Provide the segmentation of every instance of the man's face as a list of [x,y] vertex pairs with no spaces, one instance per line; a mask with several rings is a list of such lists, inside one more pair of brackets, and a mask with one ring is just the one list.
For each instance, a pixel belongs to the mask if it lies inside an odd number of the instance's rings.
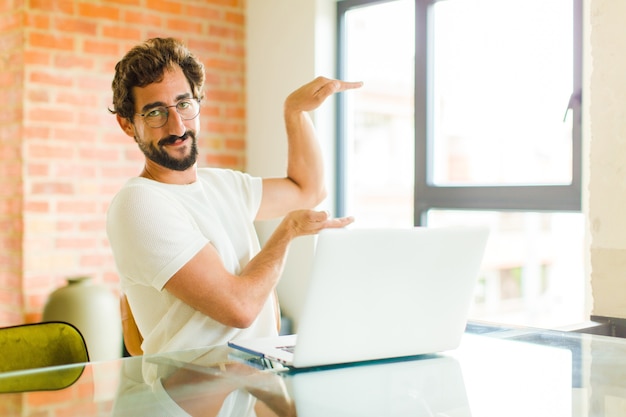
[[173,70],[166,70],[162,81],[142,87],[133,87],[136,113],[131,123],[120,123],[127,134],[132,135],[147,159],[159,165],[172,170],[183,171],[191,167],[195,164],[198,155],[196,133],[199,129],[199,116],[189,120],[183,120],[175,107],[167,107],[168,116],[167,120],[163,126],[157,128],[148,126],[141,114],[147,114],[159,107],[174,106],[182,100],[193,99],[191,88],[180,67],[176,66]]

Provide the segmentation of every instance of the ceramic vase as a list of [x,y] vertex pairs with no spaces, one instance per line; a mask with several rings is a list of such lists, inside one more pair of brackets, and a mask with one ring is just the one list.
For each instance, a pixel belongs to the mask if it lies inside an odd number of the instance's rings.
[[67,285],[58,289],[51,293],[44,308],[43,321],[62,321],[70,323],[79,329],[85,339],[88,350],[90,361],[97,361],[115,359],[122,356],[122,331],[119,301],[111,291],[104,286],[93,284],[91,277],[76,277],[68,279]]

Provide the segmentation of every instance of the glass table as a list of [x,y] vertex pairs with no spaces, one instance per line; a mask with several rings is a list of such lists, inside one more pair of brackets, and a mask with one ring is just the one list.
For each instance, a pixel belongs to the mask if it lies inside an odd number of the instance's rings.
[[459,348],[441,354],[302,370],[291,370],[222,346],[193,350],[13,373],[0,374],[0,391],[13,378],[36,378],[43,373],[75,373],[74,382],[64,387],[52,387],[50,391],[0,393],[0,415],[5,416],[234,416],[409,416],[486,417],[490,416],[613,417],[626,415],[626,339],[605,336],[527,328],[513,328],[470,322]]

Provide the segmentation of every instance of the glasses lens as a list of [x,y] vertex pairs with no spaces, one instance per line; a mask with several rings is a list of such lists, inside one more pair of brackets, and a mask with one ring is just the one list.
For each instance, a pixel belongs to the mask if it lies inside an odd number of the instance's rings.
[[153,128],[158,128],[163,126],[167,122],[168,116],[168,110],[164,107],[159,107],[152,110],[143,117],[147,125]]
[[183,119],[187,120],[195,118],[199,113],[199,103],[195,100],[184,100],[176,104],[176,109],[179,114]]

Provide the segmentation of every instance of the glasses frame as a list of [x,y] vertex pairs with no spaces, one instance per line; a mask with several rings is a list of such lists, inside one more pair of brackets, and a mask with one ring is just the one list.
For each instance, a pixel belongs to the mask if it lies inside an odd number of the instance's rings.
[[[196,118],[200,113],[201,103],[201,99],[195,98],[186,98],[179,101],[176,104],[167,106],[156,106],[147,111],[143,113],[134,113],[141,117],[143,121],[147,126],[155,129],[160,128],[166,125],[169,119],[170,110],[168,109],[173,107],[178,114],[182,120],[192,120]],[[193,117],[185,118],[179,111],[178,107],[181,103],[188,102],[193,102],[194,100],[198,106],[198,111]],[[165,117],[164,121],[161,125],[155,126],[150,125],[147,121],[147,114],[157,109],[164,109]]]

